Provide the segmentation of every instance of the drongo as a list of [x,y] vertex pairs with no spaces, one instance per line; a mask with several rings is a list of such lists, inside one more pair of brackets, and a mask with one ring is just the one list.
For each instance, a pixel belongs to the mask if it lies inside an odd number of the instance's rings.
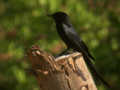
[[74,51],[81,52],[85,61],[90,69],[91,71],[94,75],[95,76],[100,79],[103,83],[104,84],[108,87],[110,87],[110,86],[102,77],[96,70],[91,60],[94,60],[94,58],[90,53],[88,48],[84,42],[79,36],[75,30],[73,26],[70,21],[69,17],[66,13],[62,12],[56,12],[56,13],[49,15],[48,16],[52,17],[54,20],[56,24],[57,31],[59,35],[64,42],[66,44],[67,48],[62,54],[64,54],[67,50],[72,49]]

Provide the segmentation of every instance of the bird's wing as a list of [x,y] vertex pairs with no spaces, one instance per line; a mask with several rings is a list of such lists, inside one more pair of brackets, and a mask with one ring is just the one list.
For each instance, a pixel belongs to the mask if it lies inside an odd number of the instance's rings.
[[68,27],[67,25],[63,24],[64,29],[67,37],[68,37],[70,41],[74,43],[78,46],[79,46],[79,47],[81,51],[82,52],[94,60],[94,58],[92,56],[89,52],[88,47],[86,45],[79,36],[76,32],[75,32],[73,27]]
[[[88,57],[90,53],[89,52],[87,47],[84,42],[83,42],[81,38],[79,38],[79,36],[74,30],[74,28],[70,27],[66,26],[68,25],[63,25],[67,38],[69,38],[69,41],[75,43],[79,48],[83,54],[83,57],[89,68],[92,72],[94,76],[95,76],[100,79],[103,83],[104,84],[109,88],[111,88],[111,87],[102,77],[97,71],[91,61],[91,59],[89,59],[89,57]],[[93,60],[95,59],[92,59],[92,61]]]

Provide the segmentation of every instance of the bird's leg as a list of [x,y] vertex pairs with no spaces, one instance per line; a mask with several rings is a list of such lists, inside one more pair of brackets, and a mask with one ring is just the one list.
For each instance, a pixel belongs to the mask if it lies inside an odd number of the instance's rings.
[[68,54],[68,52],[69,48],[66,49],[54,57],[56,58],[60,56]]

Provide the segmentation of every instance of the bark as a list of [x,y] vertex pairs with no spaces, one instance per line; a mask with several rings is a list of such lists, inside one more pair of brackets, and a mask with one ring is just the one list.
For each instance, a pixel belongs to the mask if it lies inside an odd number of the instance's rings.
[[78,52],[62,56],[55,58],[51,55],[43,51],[37,46],[33,46],[28,52],[28,57],[29,61],[31,64],[32,72],[33,74],[36,78],[38,82],[40,89],[41,90],[97,90],[96,86],[90,73],[88,70],[81,53],[78,53]]

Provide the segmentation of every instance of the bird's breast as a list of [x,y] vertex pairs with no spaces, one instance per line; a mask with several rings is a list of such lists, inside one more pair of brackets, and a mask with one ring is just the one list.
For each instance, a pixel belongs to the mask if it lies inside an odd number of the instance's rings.
[[68,37],[67,36],[66,31],[65,33],[65,28],[61,25],[56,25],[57,31],[62,40],[64,41],[67,46],[70,45],[70,41]]

